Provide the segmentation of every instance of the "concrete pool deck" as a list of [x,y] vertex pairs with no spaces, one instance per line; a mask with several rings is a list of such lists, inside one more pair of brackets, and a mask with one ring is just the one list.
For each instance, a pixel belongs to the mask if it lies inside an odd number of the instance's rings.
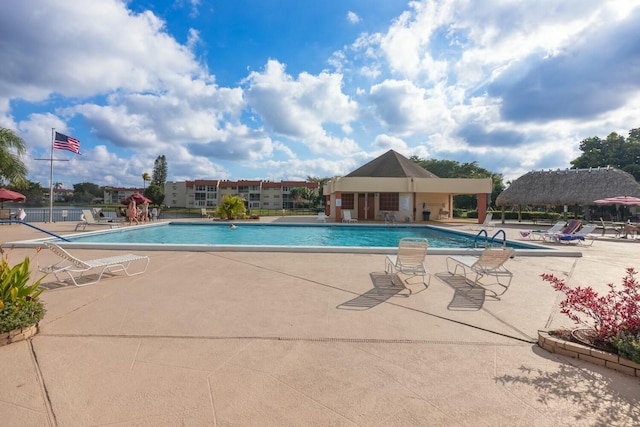
[[[637,425],[640,421],[640,379],[599,366],[544,351],[536,345],[538,329],[574,326],[557,308],[562,297],[538,277],[547,271],[567,280],[570,285],[591,285],[604,292],[608,282],[620,283],[627,267],[640,268],[640,241],[602,237],[592,247],[564,249],[582,251],[583,257],[515,257],[506,265],[515,274],[510,288],[497,300],[480,289],[469,290],[463,279],[446,274],[445,255],[427,255],[427,265],[433,276],[428,289],[411,284],[412,294],[390,285],[382,254],[331,254],[247,252],[141,252],[152,257],[148,272],[137,277],[109,276],[96,285],[79,288],[45,280],[48,289],[41,296],[48,310],[38,334],[29,340],[0,347],[0,363],[5,367],[0,392],[3,426],[66,426],[111,425],[128,426],[221,425],[297,426],[301,425],[390,426]],[[42,238],[41,232],[16,224],[0,226],[0,242]],[[74,223],[35,224],[60,235],[73,233]],[[114,251],[79,249],[71,252],[84,259],[113,255]],[[12,262],[34,254],[34,249],[18,248],[8,251]],[[37,264],[46,265],[59,261],[45,249],[37,255]],[[523,226],[510,224],[501,227],[516,241]],[[272,220],[300,221],[316,219],[289,217]]]

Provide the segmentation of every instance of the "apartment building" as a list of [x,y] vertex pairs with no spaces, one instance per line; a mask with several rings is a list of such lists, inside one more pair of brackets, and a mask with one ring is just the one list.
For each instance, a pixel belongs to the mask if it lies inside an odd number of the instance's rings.
[[103,203],[108,204],[119,204],[126,198],[137,192],[139,193],[143,193],[144,189],[138,188],[109,187],[108,187],[105,187],[103,192],[104,198]]
[[319,190],[319,182],[295,181],[283,181],[279,182],[255,180],[240,180],[236,181],[222,180],[195,180],[193,181],[186,181],[166,182],[165,187],[165,204],[172,207],[201,208],[213,209],[217,207],[225,195],[236,196],[241,196],[249,209],[291,209],[295,206],[290,196],[290,189],[298,187],[305,187]]

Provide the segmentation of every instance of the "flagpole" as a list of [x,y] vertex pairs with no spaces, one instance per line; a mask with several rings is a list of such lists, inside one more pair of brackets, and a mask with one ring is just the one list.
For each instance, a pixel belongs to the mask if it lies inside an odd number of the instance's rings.
[[55,128],[52,128],[51,150],[50,155],[50,183],[49,206],[49,222],[53,224],[53,156],[55,133]]
[[33,160],[45,160],[50,162],[50,183],[49,188],[50,192],[49,197],[49,222],[53,223],[53,201],[54,197],[53,190],[53,161],[70,161],[66,159],[54,159],[53,155],[54,151],[55,133],[55,128],[52,128],[52,138],[50,154],[50,158],[36,158]]

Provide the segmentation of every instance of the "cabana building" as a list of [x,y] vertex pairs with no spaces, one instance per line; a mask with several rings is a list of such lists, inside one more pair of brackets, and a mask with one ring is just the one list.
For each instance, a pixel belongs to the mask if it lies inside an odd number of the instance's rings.
[[484,221],[492,188],[492,180],[488,178],[471,179],[467,178],[440,178],[393,150],[391,150],[357,169],[345,176],[332,178],[323,188],[326,199],[325,214],[336,222],[342,221],[344,211],[349,210],[351,218],[362,220],[383,220],[386,214],[402,222],[410,222],[449,218],[453,208],[453,196],[460,194],[477,194],[479,223]]
[[502,207],[504,221],[504,209],[509,207],[517,209],[519,213],[525,206],[565,206],[565,213],[569,206],[585,206],[594,205],[594,201],[611,197],[624,196],[640,197],[640,185],[631,174],[613,167],[598,167],[600,168],[531,171],[516,180],[496,198],[496,206]]

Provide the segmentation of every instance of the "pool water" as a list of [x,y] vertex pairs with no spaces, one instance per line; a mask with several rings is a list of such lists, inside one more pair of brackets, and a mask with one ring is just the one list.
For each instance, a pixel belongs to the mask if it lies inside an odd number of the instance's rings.
[[[169,223],[157,226],[145,227],[127,227],[103,233],[73,237],[70,241],[77,242],[134,244],[177,244],[200,245],[238,245],[261,246],[362,247],[376,247],[397,248],[400,239],[404,237],[423,237],[428,239],[430,248],[473,248],[475,236],[426,226],[381,226],[345,225],[253,224],[239,223],[235,229],[231,229],[229,224],[201,224]],[[507,246],[518,248],[532,248],[531,245],[508,242]]]

